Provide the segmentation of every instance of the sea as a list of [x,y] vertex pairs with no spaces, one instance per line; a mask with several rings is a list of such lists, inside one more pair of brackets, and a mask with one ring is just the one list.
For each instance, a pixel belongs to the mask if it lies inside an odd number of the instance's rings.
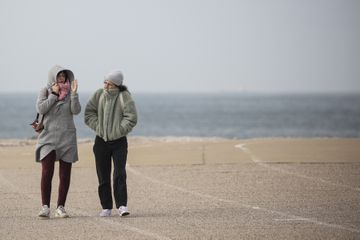
[[[215,137],[235,139],[264,138],[275,138],[279,137],[292,138],[360,138],[360,94],[281,94],[237,93],[148,93],[132,93],[138,112],[138,123],[129,136],[158,137]],[[36,134],[29,125],[34,119],[36,115],[35,105],[38,93],[0,93],[0,139],[29,139],[36,138]],[[82,109],[81,113],[74,117],[78,138],[83,139],[94,138],[95,133],[84,124],[84,110],[91,93],[79,93]]]

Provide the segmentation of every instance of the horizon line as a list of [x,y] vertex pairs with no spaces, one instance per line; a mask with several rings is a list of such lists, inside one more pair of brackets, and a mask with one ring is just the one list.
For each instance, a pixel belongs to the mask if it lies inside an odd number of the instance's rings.
[[[130,91],[131,93],[136,94],[245,94],[243,95],[252,94],[287,94],[341,94],[347,94],[351,95],[360,94],[360,90],[356,91],[357,90],[351,91],[332,91],[334,90],[328,91],[260,91],[262,90],[254,91],[225,91],[219,90],[217,91]],[[26,91],[1,91],[0,89],[0,94],[10,94],[29,93],[33,94],[34,93],[38,93],[38,91],[32,91],[34,90]],[[79,94],[83,93],[88,94],[94,93],[97,89],[90,91],[78,91]]]

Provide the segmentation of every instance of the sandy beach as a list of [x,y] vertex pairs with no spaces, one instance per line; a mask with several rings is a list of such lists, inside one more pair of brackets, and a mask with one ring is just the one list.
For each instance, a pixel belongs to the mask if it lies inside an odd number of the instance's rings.
[[0,239],[7,239],[264,239],[360,239],[360,139],[250,139],[246,140],[213,138],[157,138],[129,137],[129,154],[127,167],[130,217],[120,218],[114,210],[111,218],[99,218],[100,205],[97,194],[97,180],[92,149],[93,141],[87,139],[79,140],[79,161],[73,165],[72,180],[66,205],[67,210],[71,217],[67,219],[54,219],[53,214],[57,197],[58,177],[57,170],[54,175],[51,205],[52,214],[50,220],[41,220],[36,217],[41,205],[40,196],[40,164],[34,162],[34,151],[36,140],[0,140],[0,190],[2,213],[0,217]]

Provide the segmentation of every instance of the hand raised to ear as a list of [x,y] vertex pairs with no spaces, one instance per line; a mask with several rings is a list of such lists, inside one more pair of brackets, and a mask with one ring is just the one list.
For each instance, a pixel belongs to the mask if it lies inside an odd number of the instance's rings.
[[77,79],[74,79],[71,84],[71,93],[73,94],[77,92],[78,87],[78,83]]

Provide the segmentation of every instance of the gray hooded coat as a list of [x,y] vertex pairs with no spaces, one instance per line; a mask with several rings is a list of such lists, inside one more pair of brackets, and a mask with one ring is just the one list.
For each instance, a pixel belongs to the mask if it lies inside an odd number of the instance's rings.
[[35,157],[37,162],[39,162],[52,151],[55,150],[56,154],[56,160],[60,159],[66,162],[72,163],[78,161],[77,141],[75,123],[74,125],[73,115],[79,114],[81,110],[78,94],[70,94],[71,89],[63,101],[58,101],[57,96],[51,93],[51,87],[56,81],[56,77],[59,72],[65,70],[71,83],[74,79],[74,75],[70,70],[62,68],[61,66],[55,65],[49,72],[49,77],[47,87],[41,89],[37,99],[36,108],[39,114],[45,114],[43,125],[44,123],[44,128],[38,137],[38,142],[36,146]]

